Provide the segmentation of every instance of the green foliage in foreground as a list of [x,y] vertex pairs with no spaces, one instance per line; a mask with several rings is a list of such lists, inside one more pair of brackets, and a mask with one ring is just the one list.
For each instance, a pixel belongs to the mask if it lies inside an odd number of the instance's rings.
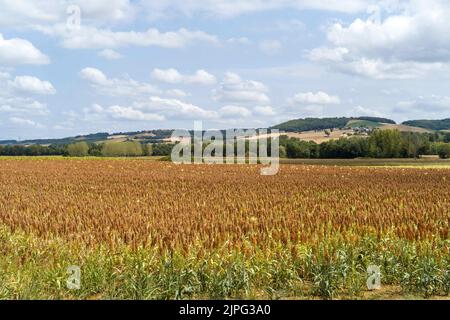
[[[274,299],[283,298],[362,298],[366,290],[367,268],[370,264],[381,267],[382,285],[400,286],[403,294],[426,298],[437,295],[448,296],[450,289],[450,269],[449,240],[439,240],[415,242],[387,237],[381,240],[369,236],[352,244],[339,237],[325,239],[313,246],[274,243],[262,250],[247,242],[238,250],[229,250],[227,245],[213,251],[206,251],[202,248],[192,248],[189,253],[180,251],[172,252],[162,252],[155,249],[132,249],[126,246],[110,250],[101,247],[93,249],[74,243],[70,244],[58,239],[44,240],[20,233],[13,233],[1,228],[0,233],[0,299],[165,299],[212,298],[216,299],[239,298],[245,299],[264,298]],[[76,265],[81,266],[81,290],[66,289],[67,266]]]

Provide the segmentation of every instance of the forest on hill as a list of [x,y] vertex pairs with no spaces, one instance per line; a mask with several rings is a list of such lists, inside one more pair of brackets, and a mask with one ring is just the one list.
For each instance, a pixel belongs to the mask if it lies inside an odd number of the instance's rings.
[[355,120],[368,121],[376,123],[396,124],[396,122],[390,119],[374,117],[334,117],[330,118],[313,118],[297,119],[288,121],[277,125],[271,128],[276,129],[282,130],[287,132],[298,131],[302,131],[321,130],[337,128],[343,128],[347,127],[350,121]]
[[402,124],[410,126],[418,127],[431,130],[450,130],[450,118],[446,119],[438,120],[412,120],[403,122]]

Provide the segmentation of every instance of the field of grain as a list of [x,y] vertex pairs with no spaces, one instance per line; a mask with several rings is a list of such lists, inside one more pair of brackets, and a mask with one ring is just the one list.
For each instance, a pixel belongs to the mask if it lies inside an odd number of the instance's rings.
[[[241,165],[175,165],[169,162],[123,159],[13,159],[0,159],[0,298],[117,298],[170,299],[187,298],[305,298],[364,297],[366,292],[367,265],[380,265],[384,284],[398,288],[403,295],[412,294],[422,297],[448,297],[450,286],[450,249],[449,230],[450,208],[450,169],[386,168],[290,165],[282,165],[276,176],[260,176],[259,166]],[[80,265],[83,271],[83,287],[76,292],[64,288],[65,268],[72,264]]]
[[338,139],[354,133],[353,129],[342,130],[340,129],[335,129],[332,131],[330,131],[330,135],[325,135],[325,130],[296,132],[287,132],[264,134],[257,136],[248,138],[249,140],[262,139],[277,137],[282,136],[286,136],[290,138],[295,138],[304,141],[312,141],[319,144],[325,142]]

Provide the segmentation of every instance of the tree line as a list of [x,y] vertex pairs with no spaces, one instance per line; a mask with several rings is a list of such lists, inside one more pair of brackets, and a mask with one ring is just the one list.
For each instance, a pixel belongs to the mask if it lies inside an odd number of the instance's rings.
[[421,133],[403,132],[396,130],[374,130],[369,137],[359,137],[357,136],[332,140],[318,144],[314,142],[307,142],[285,136],[280,136],[280,155],[284,155],[288,158],[338,158],[349,159],[361,157],[380,158],[416,158],[423,155],[438,155],[442,158],[450,158],[450,134],[446,133],[425,134]]
[[99,157],[103,156],[108,157],[125,157],[148,156],[169,156],[174,145],[175,144],[155,143],[142,143],[135,141],[116,142],[112,141],[104,143],[92,143],[84,141],[77,142],[65,145],[48,145],[50,146],[34,145],[27,146],[19,145],[0,145],[0,156],[64,156],[83,157],[90,156]]
[[[349,159],[361,157],[380,158],[416,158],[423,155],[438,155],[442,158],[450,158],[450,133],[437,132],[433,133],[409,133],[396,130],[374,130],[369,137],[362,137],[356,136],[327,141],[319,144],[300,140],[296,138],[290,138],[285,135],[280,137],[280,157],[289,158],[314,158],[318,159],[335,158]],[[48,146],[34,145],[29,146],[13,145],[0,146],[0,156],[48,156],[52,155],[63,156],[75,156],[82,157],[89,156],[102,157],[170,156],[174,144],[158,143],[148,143],[136,141],[126,141],[122,142],[110,141],[102,143],[94,143],[81,141],[66,145],[52,145]],[[270,157],[270,140],[267,153]],[[246,144],[246,151],[249,145],[248,140]],[[224,145],[224,155],[226,150]]]

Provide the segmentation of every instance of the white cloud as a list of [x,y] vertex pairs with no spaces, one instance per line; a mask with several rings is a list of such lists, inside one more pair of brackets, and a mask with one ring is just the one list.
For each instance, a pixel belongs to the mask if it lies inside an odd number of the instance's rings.
[[364,20],[358,18],[347,27],[339,23],[332,25],[327,34],[329,41],[337,46],[349,48],[353,52],[369,58],[381,58],[388,60],[431,62],[439,62],[450,59],[450,35],[448,31],[450,27],[450,8],[447,1],[439,0],[417,0],[408,2],[400,12],[389,16],[383,20],[371,18]]
[[276,114],[276,113],[272,107],[270,106],[257,106],[253,108],[253,112],[256,114],[264,116],[272,116]]
[[50,82],[41,80],[35,77],[31,76],[16,76],[13,81],[9,81],[9,85],[16,90],[27,93],[45,95],[52,95],[56,93],[56,90]]
[[98,116],[106,116],[116,120],[142,121],[161,121],[166,120],[164,116],[154,113],[143,112],[143,111],[137,109],[132,106],[127,106],[113,105],[108,107],[104,107],[98,104],[94,104],[89,108],[84,108],[85,117],[89,120],[94,120],[98,119]]
[[174,84],[182,83],[186,84],[203,85],[214,85],[217,81],[214,75],[211,74],[204,70],[197,70],[194,75],[184,75],[174,68],[166,69],[165,70],[156,68],[152,72],[152,77],[157,80],[163,82]]
[[29,126],[37,128],[43,128],[45,127],[41,124],[32,120],[28,119],[21,118],[17,117],[11,117],[9,119],[11,123],[22,126]]
[[350,116],[366,116],[381,117],[385,117],[385,115],[384,114],[372,109],[367,108],[362,106],[357,106],[350,109],[352,110],[350,114]]
[[109,107],[103,107],[95,103],[91,108],[86,109],[85,112],[88,117],[94,115],[106,115],[112,118],[117,119],[144,121],[162,121],[168,118],[171,119],[192,119],[196,120],[209,119],[214,119],[218,118],[218,113],[214,111],[210,111],[189,103],[186,103],[176,99],[170,99],[153,96],[147,99],[136,101],[127,106],[114,105]]
[[252,112],[248,109],[244,107],[240,106],[227,105],[229,106],[227,106],[222,107],[219,111],[219,115],[223,118],[237,118],[244,117],[244,118],[252,116]]
[[247,45],[252,43],[252,41],[246,37],[233,37],[226,40],[227,43],[232,44]]
[[162,0],[158,1],[148,1],[143,4],[148,8],[148,14],[152,17],[161,17],[176,14],[181,14],[191,16],[195,14],[200,14],[216,18],[216,17],[229,18],[245,14],[274,10],[288,9],[301,10],[324,10],[353,13],[363,11],[367,9],[368,0],[342,0],[338,1],[332,0],[324,0],[320,1],[314,0],[277,0],[273,1],[261,0],[203,0],[193,1],[171,0]]
[[183,118],[192,119],[213,119],[217,117],[217,113],[214,111],[207,110],[198,106],[188,103],[183,102],[177,99],[169,99],[153,96],[149,98],[139,102],[134,103],[134,107],[138,109],[143,110],[155,112],[160,112],[166,115],[171,116],[175,116]]
[[171,90],[167,90],[166,93],[167,95],[179,98],[182,98],[190,96],[191,94],[182,90],[178,89],[169,89]]
[[268,92],[268,88],[261,82],[250,80],[243,80],[237,73],[227,72],[224,77],[219,89],[214,92],[214,98],[218,101],[228,103],[228,102],[235,103],[247,103],[263,105],[270,103],[270,98],[265,94]]
[[[336,71],[376,79],[407,79],[421,77],[433,71],[438,70],[450,62],[450,35],[448,31],[450,27],[450,7],[447,1],[439,0],[416,0],[407,2],[400,2],[394,1],[384,2],[374,6],[376,14],[366,19],[358,18],[348,25],[341,23],[334,23],[327,31],[327,37],[333,48],[322,47],[310,51],[308,57],[313,61],[326,65]],[[384,20],[380,19],[385,11],[388,15]]]
[[347,74],[361,76],[361,77],[381,80],[388,79],[412,79],[424,76],[431,71],[442,70],[445,64],[437,62],[433,63],[409,61],[385,61],[380,58],[372,59],[351,54],[349,50],[341,47],[331,49],[329,48],[318,48],[309,52],[308,57],[313,61],[328,67],[332,70]]
[[0,32],[0,65],[13,65],[32,64],[37,65],[46,64],[50,63],[50,59],[36,48],[32,43],[27,40],[22,39],[18,38],[13,38],[8,40],[3,38],[2,34]]
[[429,96],[421,96],[416,99],[406,101],[402,101],[398,103],[396,107],[394,108],[394,112],[401,113],[408,113],[416,111],[429,112],[429,113],[436,112],[450,112],[450,97],[446,96],[434,95]]
[[49,24],[61,22],[65,22],[68,16],[67,9],[70,5],[76,5],[80,7],[82,15],[82,21],[97,24],[112,23],[128,21],[132,20],[135,16],[138,6],[129,0],[38,0],[28,1],[20,0],[16,1],[4,0],[0,0],[0,26],[25,27],[38,24]]
[[80,75],[83,78],[88,80],[94,84],[101,85],[109,85],[111,82],[106,76],[103,72],[95,68],[88,67],[81,70]]
[[61,44],[64,48],[73,49],[112,49],[131,46],[145,47],[156,46],[166,48],[183,48],[191,44],[198,42],[202,42],[217,45],[219,41],[216,36],[207,33],[202,31],[193,31],[182,28],[176,31],[166,32],[161,32],[157,29],[151,28],[144,32],[136,31],[112,31],[82,24],[78,30],[68,30],[65,24],[60,24],[51,26],[34,26],[35,29],[48,35],[61,38]]
[[340,47],[329,49],[331,48],[323,47],[319,47],[321,48],[316,48],[310,51],[307,56],[308,56],[310,60],[319,62],[323,61],[334,62],[340,62],[344,61],[344,57],[349,54],[349,50],[346,48]]
[[142,97],[161,92],[151,84],[139,82],[128,77],[124,78],[108,78],[102,71],[91,67],[81,69],[80,76],[90,82],[91,86],[97,90],[102,94],[114,97]]
[[102,23],[107,22],[109,23],[114,22],[129,21],[133,19],[138,9],[130,0],[94,0],[96,1],[88,0],[76,0],[69,3],[77,5],[80,7],[82,14],[82,18],[87,20],[92,23]]
[[262,52],[268,55],[274,55],[280,52],[282,45],[280,41],[276,40],[264,40],[259,43],[259,47]]
[[105,49],[99,52],[98,51],[98,56],[102,57],[108,60],[117,60],[123,57],[122,56],[120,53],[119,53],[111,49]]
[[4,113],[15,114],[20,114],[41,115],[45,115],[49,113],[48,107],[44,104],[29,98],[15,97],[4,98],[0,97],[0,112]]
[[116,105],[107,108],[107,112],[115,119],[135,120],[142,121],[162,121],[166,118],[160,115],[151,113],[146,113],[139,110],[134,109],[131,107],[124,107]]
[[26,95],[30,93],[51,94],[53,86],[45,81],[42,81],[34,77],[28,76],[21,76],[17,77],[13,80],[11,80],[11,75],[6,72],[0,72],[0,113],[5,113],[17,115],[23,114],[32,115],[45,115],[49,113],[46,105],[27,96]]
[[330,95],[324,92],[320,91],[316,93],[311,92],[301,93],[297,93],[293,98],[289,99],[289,102],[293,104],[298,104],[321,105],[325,105],[340,104],[340,98],[337,96]]

